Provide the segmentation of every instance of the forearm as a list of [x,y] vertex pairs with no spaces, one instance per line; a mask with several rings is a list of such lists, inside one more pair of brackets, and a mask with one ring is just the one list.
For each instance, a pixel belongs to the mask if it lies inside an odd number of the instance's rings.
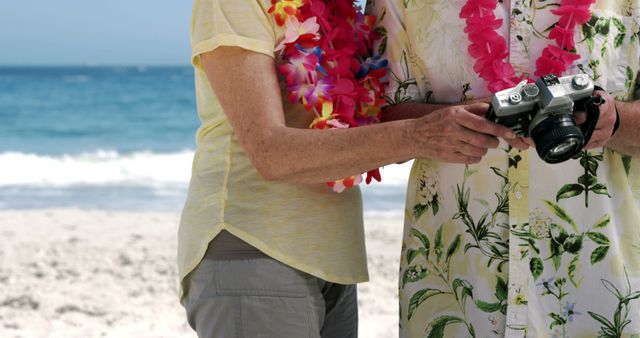
[[435,110],[446,107],[448,105],[438,104],[427,104],[415,102],[407,102],[396,105],[383,107],[382,122],[394,121],[419,118],[429,114]]
[[413,102],[407,102],[396,105],[383,107],[383,111],[382,122],[402,120],[419,118],[432,113],[433,111],[447,107],[463,104],[472,104],[480,102],[491,103],[491,97],[485,97],[452,104],[437,104]]
[[287,181],[301,183],[320,183],[340,179],[365,172],[388,164],[408,160],[416,156],[413,149],[410,133],[410,121],[399,121],[350,129],[312,130],[300,129],[279,126],[263,129],[262,142],[255,144],[252,149],[248,149],[248,153],[257,169],[265,179]]
[[[233,47],[224,47],[202,55],[202,61],[213,90],[218,98],[236,137],[260,174],[266,179],[310,183],[317,183],[340,179],[365,172],[387,164],[405,161],[415,157],[428,158],[457,163],[477,163],[489,148],[495,148],[498,144],[497,137],[513,138],[513,134],[508,128],[491,123],[482,117],[488,107],[485,103],[463,106],[456,106],[436,111],[423,109],[422,117],[354,128],[322,130],[298,129],[287,125],[273,58]],[[416,115],[418,106],[413,106],[409,115]]]
[[620,153],[627,155],[640,156],[640,99],[632,102],[626,102],[616,101],[616,105],[620,116],[620,127],[614,136],[607,142],[606,146],[611,149],[615,150]]

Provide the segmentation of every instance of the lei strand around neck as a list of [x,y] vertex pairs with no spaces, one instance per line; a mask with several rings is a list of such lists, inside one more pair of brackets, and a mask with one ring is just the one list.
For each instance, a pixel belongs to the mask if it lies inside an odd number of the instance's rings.
[[[268,12],[274,15],[277,24],[285,29],[284,37],[276,47],[285,63],[277,69],[285,78],[288,90],[288,97],[291,102],[303,104],[305,109],[314,113],[315,117],[310,127],[314,129],[342,129],[368,125],[380,122],[387,62],[379,56],[372,56],[373,42],[381,36],[374,31],[375,17],[362,15],[352,0],[272,0],[272,5]],[[357,175],[327,183],[335,192],[341,192],[346,188],[357,185],[362,182],[362,175]],[[372,180],[381,181],[379,169],[374,169],[366,173],[366,183],[369,184]]]
[[[496,18],[494,12],[497,6],[497,0],[468,0],[460,12],[460,18],[467,20],[465,30],[471,43],[468,49],[469,54],[475,59],[474,70],[487,84],[489,91],[493,93],[513,87],[522,80],[522,76],[516,76],[513,66],[505,60],[510,54],[506,40],[497,31],[502,25],[502,20]],[[559,7],[550,11],[560,18],[547,37],[556,44],[554,45],[550,43],[544,50],[536,62],[536,70],[534,75],[538,77],[549,74],[562,75],[580,56],[576,53],[574,37],[576,26],[584,24],[589,21],[592,15],[589,8],[596,0],[561,0]]]

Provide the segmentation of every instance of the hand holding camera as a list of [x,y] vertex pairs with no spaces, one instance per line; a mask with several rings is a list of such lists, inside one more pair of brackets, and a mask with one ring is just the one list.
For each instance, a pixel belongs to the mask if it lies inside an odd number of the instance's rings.
[[514,132],[507,127],[491,122],[484,117],[489,105],[483,101],[477,103],[445,107],[410,122],[410,129],[409,133],[418,158],[427,158],[443,162],[471,164],[479,162],[489,149],[497,148],[499,144],[499,138],[514,140],[515,136]]
[[[517,86],[497,93],[493,96],[491,106],[487,115],[488,119],[511,129],[518,135],[531,138],[541,159],[548,163],[560,163],[566,161],[586,147],[602,146],[611,135],[615,121],[615,111],[614,100],[603,91],[594,91],[595,87],[587,75],[581,74],[572,76],[558,77],[552,74],[540,78],[535,84],[524,81]],[[576,123],[574,111],[583,111],[587,113],[583,124]]]
[[[599,106],[600,112],[598,122],[589,142],[582,149],[591,149],[603,147],[613,135],[617,129],[618,117],[617,111],[614,98],[607,92],[603,90],[601,90],[596,86],[593,95],[600,96],[604,99],[604,103]],[[576,110],[575,113],[576,123],[581,126],[586,120],[586,112]]]

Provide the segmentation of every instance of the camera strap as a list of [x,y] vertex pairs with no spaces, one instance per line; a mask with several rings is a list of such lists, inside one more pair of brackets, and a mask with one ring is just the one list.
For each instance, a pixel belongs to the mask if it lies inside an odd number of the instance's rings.
[[[584,137],[584,145],[588,144],[590,140],[598,122],[599,118],[599,107],[606,102],[601,96],[593,95],[581,102],[587,115],[586,121],[582,124],[581,129],[583,133]],[[619,113],[616,106],[614,101],[614,106],[616,113],[616,119],[613,130],[611,135],[613,136],[617,131],[620,125],[620,118]],[[595,85],[593,90],[605,91],[602,87]]]
[[[611,136],[612,136],[616,133],[620,126],[620,116],[617,107],[614,100],[614,106],[616,114],[616,121],[615,121],[613,130]],[[594,85],[594,91],[598,90],[601,91],[605,91],[606,93],[605,89],[597,85]]]
[[584,103],[584,107],[586,114],[586,121],[582,124],[580,128],[584,136],[584,145],[588,144],[597,125],[599,118],[600,112],[599,107],[606,102],[603,97],[597,96],[590,96]]

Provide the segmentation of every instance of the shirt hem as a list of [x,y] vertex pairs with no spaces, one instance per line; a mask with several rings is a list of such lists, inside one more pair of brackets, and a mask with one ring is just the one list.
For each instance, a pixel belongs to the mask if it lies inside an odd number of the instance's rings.
[[326,272],[292,258],[273,249],[266,244],[250,234],[227,223],[219,223],[213,229],[212,233],[198,250],[197,259],[194,259],[192,263],[179,277],[179,299],[181,304],[184,304],[184,288],[183,283],[190,272],[196,268],[203,258],[210,242],[223,230],[225,230],[251,245],[268,256],[285,264],[291,267],[329,282],[346,285],[361,283],[369,281],[368,272],[365,271],[364,275],[354,276],[340,276]]

